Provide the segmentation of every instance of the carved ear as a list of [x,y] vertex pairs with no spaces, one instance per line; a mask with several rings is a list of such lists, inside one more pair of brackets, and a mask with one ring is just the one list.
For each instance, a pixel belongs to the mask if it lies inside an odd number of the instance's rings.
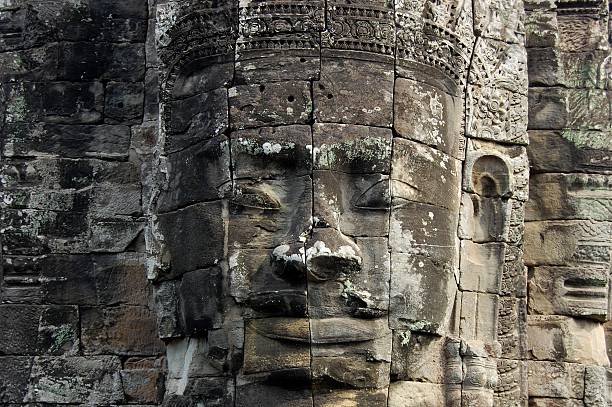
[[483,154],[469,159],[466,166],[465,180],[467,184],[467,189],[483,197],[494,197],[507,198],[512,195],[511,179],[509,166],[503,158],[493,154]]

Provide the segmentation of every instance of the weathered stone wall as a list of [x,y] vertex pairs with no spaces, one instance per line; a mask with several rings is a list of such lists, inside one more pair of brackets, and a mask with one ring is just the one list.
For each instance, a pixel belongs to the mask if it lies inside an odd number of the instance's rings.
[[0,318],[0,406],[47,405],[288,406],[606,406],[607,396],[606,330],[609,311],[612,143],[608,83],[611,71],[606,0],[345,1],[67,0],[0,0],[1,227]]
[[151,292],[144,269],[143,204],[147,200],[141,177],[148,163],[157,117],[156,86],[148,79],[155,60],[146,48],[151,15],[145,0],[32,0],[0,0],[0,98],[2,121],[1,219],[2,265],[0,292],[0,405],[71,405],[157,404],[163,390],[162,359],[164,348],[157,335]]
[[529,268],[527,345],[530,401],[537,406],[577,405],[602,406],[607,404],[606,369],[609,365],[604,329],[610,316],[609,301],[610,246],[612,241],[612,204],[611,197],[612,145],[609,86],[612,72],[609,41],[608,6],[606,1],[563,1],[528,1],[526,26],[529,61],[529,117],[530,199],[525,212],[525,262]]

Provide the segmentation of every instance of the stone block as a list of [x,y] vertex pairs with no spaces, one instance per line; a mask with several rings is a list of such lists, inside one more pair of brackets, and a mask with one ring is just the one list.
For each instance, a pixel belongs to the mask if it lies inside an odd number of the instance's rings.
[[609,51],[601,49],[587,51],[581,50],[581,52],[575,53],[571,53],[561,52],[559,56],[561,63],[562,75],[562,83],[569,88],[587,88],[606,89],[608,85],[609,79],[606,73],[607,65],[606,59],[609,55]]
[[501,346],[501,354],[503,358],[515,359],[520,360],[526,358],[527,346],[526,340],[527,330],[527,302],[525,298],[518,298],[511,296],[500,296],[499,299],[497,329],[497,340]]
[[[274,249],[271,254],[269,249],[233,249],[229,254],[230,264],[230,293],[235,300],[248,306],[260,316],[306,316],[306,272],[302,257],[298,250],[304,246],[295,245],[292,252],[291,248],[280,257],[274,256]],[[296,256],[291,259],[292,254]]]
[[33,358],[24,356],[0,356],[0,364],[3,368],[0,371],[0,402],[6,405],[13,403],[19,404],[25,401],[28,390],[29,377]]
[[263,84],[241,85],[231,88],[229,92],[229,99],[230,119],[232,128],[239,129],[275,125],[306,124],[312,115],[312,103],[309,82],[291,81],[277,82]]
[[528,404],[527,383],[527,368],[525,362],[516,360],[498,359],[497,364],[498,383],[495,388],[494,401],[494,406],[499,407],[524,406]]
[[131,216],[135,217],[142,214],[141,199],[142,188],[140,184],[116,184],[101,184],[95,185],[92,189],[90,207],[93,213],[93,217],[99,218],[108,218],[122,216]]
[[143,81],[145,70],[145,54],[144,43],[127,43],[123,44],[103,43],[92,44],[88,42],[64,42],[60,48],[59,55],[59,77],[64,80],[75,81],[98,79],[103,80],[133,82]]
[[[321,46],[323,55],[352,57],[356,59],[361,58],[365,60],[390,60],[395,51],[395,38],[393,26],[394,19],[392,3],[379,2],[372,4],[368,4],[368,9],[373,11],[369,17],[368,22],[375,35],[364,35],[356,28],[361,27],[360,20],[354,13],[350,6],[340,1],[334,1],[323,5],[326,26],[322,28],[322,37]],[[333,28],[342,26],[346,28],[342,30]]]
[[276,178],[302,176],[311,174],[312,168],[312,145],[313,141],[310,127],[303,125],[288,125],[290,126],[266,127],[236,131],[231,134],[231,148],[233,169],[237,178]]
[[174,338],[182,335],[182,327],[180,321],[178,307],[178,296],[176,291],[178,283],[176,280],[160,281],[154,288],[155,313],[157,318],[157,328],[158,336],[162,339]]
[[164,384],[164,378],[160,366],[156,366],[155,360],[135,358],[125,361],[124,370],[120,371],[126,400],[133,403],[156,404],[160,402],[163,396]]
[[462,116],[463,106],[460,100],[437,88],[427,84],[404,78],[397,78],[395,82],[394,129],[402,137],[429,145],[455,158],[460,158],[461,122],[458,118]]
[[421,254],[434,258],[440,262],[448,263],[452,267],[457,267],[457,258],[452,253],[458,250],[457,228],[458,216],[456,212],[437,206],[415,202],[407,202],[398,200],[391,213],[390,228],[389,234],[390,246],[393,252]]
[[109,353],[123,355],[155,355],[163,351],[163,343],[158,339],[154,315],[149,309],[139,306],[119,306],[106,308],[98,307],[81,309],[81,335],[84,354],[91,355]]
[[536,267],[530,277],[529,284],[529,313],[549,315],[554,314],[589,318],[601,321],[606,319],[608,304],[608,272],[606,268],[588,267],[549,267]]
[[574,129],[607,130],[609,125],[610,115],[600,106],[607,106],[610,102],[607,91],[599,89],[566,89],[567,98],[568,120],[566,127]]
[[393,333],[393,352],[391,370],[391,375],[394,380],[422,382],[441,384],[447,383],[448,374],[450,369],[450,365],[447,361],[446,340],[437,336],[408,331],[396,330]]
[[[144,85],[143,112],[143,123],[152,122],[156,122],[159,116],[159,112],[160,108],[159,104],[160,100],[158,89],[159,89],[159,74],[153,69],[148,69],[145,76]],[[153,129],[158,130],[157,125]]]
[[604,366],[609,366],[606,350],[606,344],[603,326],[599,323],[590,321],[555,315],[529,315],[528,319],[527,338],[529,352],[534,359],[541,360],[561,361],[565,362]]
[[105,106],[104,110],[105,120],[111,123],[134,124],[138,124],[142,122],[144,98],[144,88],[142,83],[111,82],[106,85],[105,94]]
[[167,182],[162,187],[157,203],[158,211],[165,212],[199,202],[214,200],[223,197],[223,187],[229,189],[230,173],[230,158],[229,145],[226,137],[222,136],[213,138],[208,141],[197,143],[180,151],[169,154],[166,161]]
[[268,179],[244,179],[237,182],[229,207],[229,224],[228,238],[229,246],[240,247],[244,249],[258,249],[265,248],[269,250],[277,246],[281,241],[291,245],[300,242],[300,236],[305,236],[311,226],[312,206],[312,180],[310,176],[303,176],[294,178]]
[[460,286],[461,290],[474,291],[495,294],[499,294],[505,257],[505,245],[501,243],[492,243],[478,244],[464,239],[461,243],[461,266]]
[[446,264],[441,264],[437,261],[420,254],[391,253],[390,319],[390,326],[394,329],[408,329],[421,332],[438,334],[447,331],[451,318],[452,307],[454,302],[457,289],[453,272]]
[[177,77],[172,87],[172,97],[175,99],[182,99],[218,89],[226,86],[231,83],[234,73],[234,62],[229,62],[225,56],[220,57],[214,57],[194,58],[177,68]]
[[4,229],[3,249],[4,253],[31,255],[37,255],[52,252],[59,253],[82,252],[87,250],[88,230],[89,226],[85,215],[81,212],[34,210],[27,209],[19,210],[5,209],[0,216],[0,224]]
[[586,174],[533,174],[530,178],[530,199],[526,207],[525,217],[527,221],[536,220],[573,219],[590,219],[598,221],[612,221],[612,197],[608,193],[612,185],[612,177],[604,175]]
[[587,15],[573,14],[569,13],[558,17],[559,31],[559,40],[558,47],[561,51],[570,52],[576,52],[599,49],[602,49],[607,46],[608,27],[604,19],[593,18]]
[[314,407],[332,407],[339,406],[356,407],[362,405],[370,407],[387,407],[387,389],[374,390],[372,389],[344,390],[335,389],[327,391],[322,390],[314,394]]
[[44,357],[35,357],[33,364],[30,379],[30,389],[26,401],[34,402],[63,404],[67,403],[97,405],[104,405],[123,402],[124,398],[123,387],[120,376],[121,364],[118,356],[79,357],[75,356],[66,358]]
[[396,138],[394,144],[391,177],[392,181],[391,192],[394,199],[399,199],[426,203],[450,209],[454,211],[459,208],[460,198],[460,190],[461,168],[460,162],[446,154],[434,149],[412,141]]
[[0,322],[5,329],[0,330],[0,353],[6,355],[17,354],[15,355],[31,354],[35,354],[38,350],[37,338],[41,307],[26,305],[8,305],[4,304],[0,306]]
[[93,260],[89,255],[77,255],[71,256],[55,255],[45,258],[42,270],[42,296],[43,300],[50,303],[61,304],[95,305],[97,302],[97,291]]
[[361,316],[366,317],[370,316],[387,315],[389,304],[390,256],[388,249],[388,240],[385,238],[364,238],[356,238],[355,242],[361,250],[362,256],[362,266],[360,271],[344,282],[343,298],[350,310],[350,314],[358,317]]
[[0,54],[0,64],[3,68],[3,72],[0,75],[0,80],[4,83],[11,81],[54,81],[57,77],[58,49],[58,45],[54,43],[50,43],[31,49],[21,50],[17,50]]
[[585,407],[604,407],[608,406],[608,394],[607,371],[604,367],[596,366],[585,366],[584,403]]
[[314,380],[326,381],[339,386],[358,388],[384,388],[389,385],[389,362],[369,361],[364,356],[350,355],[352,356],[313,357],[312,364],[312,372]]
[[[113,43],[122,42],[144,42],[146,27],[147,3],[140,1],[126,1],[119,6],[112,2],[103,0],[95,3],[76,4],[68,2],[61,2],[55,7],[61,9],[58,13],[46,8],[44,4],[35,4],[34,8],[42,19],[49,25],[53,27],[54,33],[60,40],[76,41],[109,42]],[[113,18],[109,19],[110,14]]]
[[549,397],[582,399],[584,395],[584,381],[585,367],[581,365],[558,362],[527,361],[528,369],[529,397]]
[[185,334],[189,336],[198,336],[206,333],[206,331],[215,328],[220,328],[223,322],[223,308],[224,288],[223,284],[224,274],[222,270],[217,267],[189,272],[183,275],[177,291],[181,319]]
[[167,365],[166,390],[167,394],[184,394],[186,390],[194,378],[222,376],[223,366],[217,363],[211,356],[211,349],[206,338],[200,338],[192,337],[190,338],[182,338],[173,340],[167,343],[166,351]]
[[149,306],[151,298],[151,290],[150,283],[147,281],[144,266],[144,259],[142,255],[125,254],[102,256],[95,256],[95,278],[97,290],[97,297],[100,304],[112,306],[120,304]]
[[389,389],[388,407],[437,407],[445,405],[446,396],[445,395],[445,386],[440,384],[426,383],[407,381],[398,381],[390,384]]
[[74,306],[45,306],[41,311],[38,327],[38,337],[37,354],[66,355],[74,355],[78,354],[80,347],[80,316],[78,307]]
[[[144,238],[142,233],[144,228],[144,222],[140,221],[125,220],[119,219],[120,220],[102,221],[96,220],[91,223],[91,233],[90,246],[93,252],[118,253],[130,250],[144,252]],[[129,201],[124,202],[129,205]]]
[[130,139],[130,127],[119,125],[79,125],[39,124],[26,125],[22,123],[8,124],[5,128],[6,138],[2,141],[3,154],[7,157],[60,155],[64,158],[83,158],[87,157],[110,158],[125,158],[128,154]]
[[238,83],[263,83],[279,81],[286,81],[299,80],[308,81],[319,78],[320,72],[320,58],[318,50],[313,50],[304,49],[296,51],[290,51],[270,52],[263,55],[254,53],[248,54],[242,51],[238,56],[239,60],[236,63],[236,79]]
[[564,398],[529,398],[529,407],[584,407],[584,403],[583,400],[570,399]]
[[[500,86],[482,85],[470,85],[469,93],[473,112],[469,119],[468,135],[473,139],[488,140],[504,143],[526,145],[528,141],[527,134],[528,122],[527,117],[529,100],[525,92],[527,78],[525,74],[526,68],[526,58],[521,51],[517,53],[509,53],[503,57],[510,58],[516,58],[511,64],[518,63],[510,68],[506,67],[505,72],[498,74],[504,77],[504,84]],[[475,50],[483,54],[498,52],[498,49]],[[509,61],[498,61],[497,63],[503,65]]]
[[164,236],[163,261],[168,265],[168,269],[164,271],[164,276],[169,278],[179,276],[186,272],[205,268],[213,265],[224,257],[223,253],[224,245],[217,237],[225,235],[225,230],[222,201],[206,203],[198,203],[176,211],[158,215],[158,230]]
[[375,173],[369,174],[354,174],[336,171],[320,170],[314,170],[314,215],[318,226],[328,226],[338,229],[344,234],[352,236],[386,236],[389,232],[389,213],[391,201],[390,194],[390,182],[387,175]]
[[[534,87],[543,86],[557,86],[561,84],[563,80],[563,74],[561,56],[556,48],[536,48],[527,50],[528,57],[529,77],[529,84]],[[541,35],[547,39],[554,38],[554,34],[550,33]],[[534,35],[531,41],[535,42]],[[545,40],[543,37],[536,40]]]
[[565,128],[568,122],[568,105],[567,96],[564,90],[560,88],[541,88],[531,87],[529,90],[529,119],[528,121],[530,130],[552,130]]
[[315,381],[321,381],[325,387],[337,385],[355,388],[385,388],[389,383],[389,376],[392,347],[392,339],[387,318],[381,318],[368,320],[355,318],[338,317],[334,318],[310,319],[311,333],[312,373]]
[[608,143],[610,135],[606,132],[587,130],[572,130],[566,129],[562,131],[542,131],[534,130],[529,132],[530,145],[528,149],[530,165],[534,173],[543,172],[571,172],[575,171],[602,172],[612,167],[612,160]]
[[555,221],[542,221],[526,222],[524,236],[525,264],[529,266],[546,265],[554,265],[596,267],[606,267],[610,262],[611,226],[608,222],[600,222],[588,220],[577,220]]
[[315,169],[320,170],[330,170],[356,174],[379,173],[390,174],[391,158],[392,130],[374,127],[327,123],[314,123],[313,128],[313,138],[314,148],[313,157]]
[[40,121],[65,124],[92,124],[100,121],[103,117],[104,103],[104,88],[101,82],[83,82],[79,83],[67,82],[48,82],[41,83],[24,82],[4,84],[2,88],[4,93],[3,100],[5,119],[7,123],[30,122]]
[[41,302],[41,294],[40,279],[42,263],[41,258],[37,256],[10,256],[4,255],[1,263],[3,272],[3,283],[0,289],[0,302],[11,304],[36,304]]
[[185,389],[185,395],[192,400],[200,400],[208,405],[215,407],[234,407],[234,394],[235,384],[233,379],[222,377],[201,377],[201,378],[192,378]]
[[526,44],[529,53],[529,48],[538,48],[533,53],[541,52],[541,50],[548,48],[553,49],[558,41],[558,24],[556,12],[554,10],[543,7],[540,8],[540,4],[546,4],[546,2],[533,2],[538,4],[539,9],[535,9],[527,11],[525,20],[526,40]]
[[[314,84],[315,116],[318,122],[326,122],[352,124],[369,125],[383,127],[391,127],[393,114],[393,90],[394,74],[393,65],[375,62],[345,59],[324,58],[321,63],[321,79]],[[353,87],[354,83],[360,83],[359,87]]]
[[250,320],[246,323],[245,330],[244,361],[243,369],[246,374],[298,368],[310,368],[309,325],[307,319],[291,318],[266,318]]
[[228,93],[225,87],[197,94],[181,99],[172,100],[165,106],[164,117],[164,124],[167,130],[164,148],[166,154],[179,151],[198,142],[211,139],[224,133],[229,126],[228,105]]
[[487,343],[493,343],[497,338],[498,313],[499,299],[498,295],[484,293],[464,291],[461,295],[461,322],[460,326],[461,338],[467,340],[475,340]]
[[508,200],[492,197],[481,196],[477,194],[462,193],[461,201],[459,233],[461,238],[468,239],[478,243],[508,241],[510,225],[509,219],[512,208]]
[[273,405],[279,407],[313,407],[313,398],[312,391],[309,386],[310,377],[310,373],[308,369],[293,369],[276,372],[267,373],[263,375],[246,375],[237,379],[236,388],[236,396],[235,407],[250,407],[254,405]]

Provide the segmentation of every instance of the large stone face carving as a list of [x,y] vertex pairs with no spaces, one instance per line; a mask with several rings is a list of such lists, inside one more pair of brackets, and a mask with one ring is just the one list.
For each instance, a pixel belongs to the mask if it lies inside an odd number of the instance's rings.
[[336,406],[579,407],[612,405],[611,243],[612,205],[610,4],[601,0],[1,0],[0,13],[0,406],[62,405],[176,407]]
[[161,336],[170,341],[167,399],[199,400],[214,392],[220,405],[388,405],[492,405],[497,381],[496,358],[501,356],[497,335],[501,292],[508,255],[521,241],[511,233],[513,209],[525,200],[525,127],[521,117],[526,91],[520,12],[501,22],[502,7],[451,0],[440,2],[221,2],[165,2],[157,7],[157,49],[160,61],[161,118],[156,167],[159,181],[151,206],[148,273],[155,283]]

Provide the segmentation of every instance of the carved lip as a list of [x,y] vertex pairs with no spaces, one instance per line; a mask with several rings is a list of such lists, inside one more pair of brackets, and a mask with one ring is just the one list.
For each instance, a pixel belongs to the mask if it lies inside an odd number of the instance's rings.
[[349,275],[356,271],[358,271],[361,266],[358,258],[354,258],[327,254],[313,256],[307,260],[307,266],[310,276],[314,279],[320,281],[325,281],[337,279],[340,275],[342,273]]
[[297,316],[302,317],[306,315],[307,299],[306,293],[302,290],[275,290],[273,291],[263,291],[251,294],[247,300],[248,305],[253,309],[271,315]]

